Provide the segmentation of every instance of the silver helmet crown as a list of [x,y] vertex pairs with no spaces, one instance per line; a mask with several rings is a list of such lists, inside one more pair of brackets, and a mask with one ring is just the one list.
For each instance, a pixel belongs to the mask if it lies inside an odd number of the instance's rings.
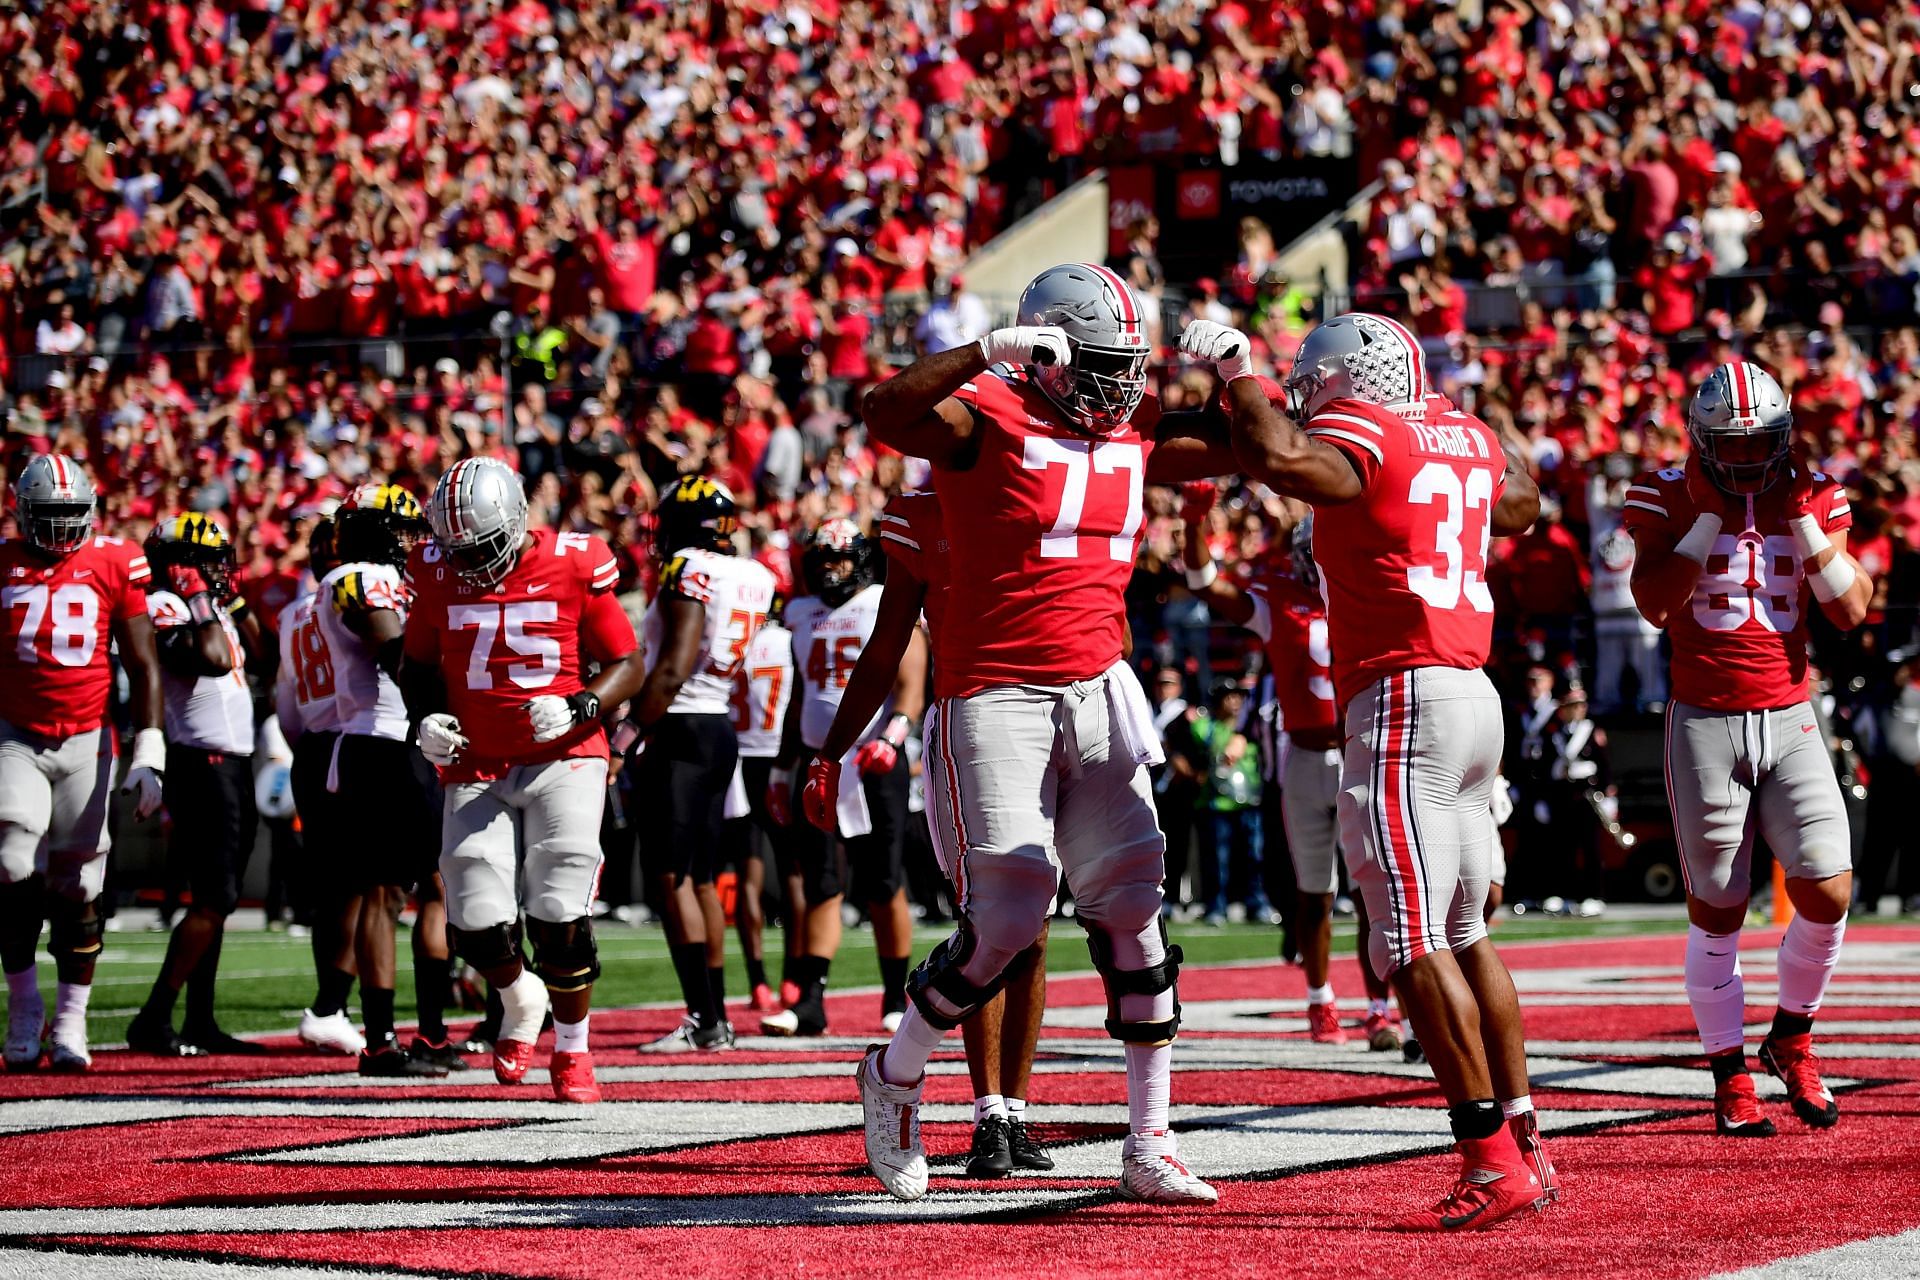
[[1423,351],[1417,339],[1401,323],[1381,315],[1354,312],[1333,317],[1315,328],[1302,342],[1284,386],[1288,414],[1297,420],[1310,418],[1335,399],[1351,399],[1394,408],[1421,406],[1430,392]]
[[1018,307],[1017,324],[1024,326],[1054,326],[1067,333],[1071,354],[1068,364],[1033,366],[1033,379],[1078,428],[1096,434],[1109,434],[1126,424],[1146,393],[1146,364],[1151,348],[1139,300],[1121,277],[1105,267],[1088,264],[1065,264],[1044,270],[1025,288]]
[[1748,495],[1765,491],[1785,475],[1790,463],[1793,422],[1789,397],[1771,374],[1751,361],[1734,361],[1718,366],[1697,391],[1689,409],[1688,428],[1691,445],[1709,479],[1729,494]]
[[90,478],[82,466],[61,454],[54,453],[35,456],[26,464],[14,485],[18,522],[28,543],[53,555],[66,555],[84,544],[92,535],[95,523],[96,491]]
[[510,573],[517,560],[528,525],[528,504],[519,476],[502,462],[491,458],[468,458],[456,464],[442,476],[429,501],[426,514],[436,543],[461,579],[484,589],[494,587]]

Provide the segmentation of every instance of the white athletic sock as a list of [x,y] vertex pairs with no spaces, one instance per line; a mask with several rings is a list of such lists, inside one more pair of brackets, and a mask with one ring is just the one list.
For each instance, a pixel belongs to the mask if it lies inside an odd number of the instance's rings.
[[1171,1043],[1149,1045],[1128,1043],[1125,1047],[1130,1131],[1135,1135],[1159,1133],[1167,1130],[1170,1099]]
[[75,1039],[85,1040],[87,1010],[92,988],[90,984],[74,984],[59,982],[57,987],[56,1013],[53,1021],[52,1032],[55,1038],[70,1042]]
[[537,1040],[548,1005],[547,991],[542,981],[529,969],[523,969],[519,979],[499,990],[503,1008],[501,1039],[530,1043]]
[[1009,1111],[1003,1096],[998,1094],[990,1094],[977,1097],[974,1101],[974,1123],[977,1125],[990,1115],[1008,1116]]
[[1509,1119],[1530,1113],[1535,1109],[1529,1093],[1510,1100],[1501,1101],[1501,1109],[1504,1118]]
[[29,964],[27,968],[17,973],[6,973],[6,978],[11,1001],[17,1004],[24,1001],[29,1003],[40,998],[37,983],[37,964]]
[[1388,1001],[1384,999],[1373,999],[1369,1000],[1368,1016],[1390,1017],[1390,1006]]
[[1328,1005],[1336,1003],[1336,995],[1330,982],[1317,987],[1309,987],[1307,994],[1310,1006]]
[[1744,1047],[1744,984],[1739,961],[1739,929],[1727,934],[1712,934],[1693,924],[1688,929],[1684,972],[1686,990],[1705,1053],[1710,1055]]
[[589,1035],[589,1020],[583,1017],[578,1023],[568,1023],[556,1019],[554,1026],[554,1053],[584,1053],[588,1051]]
[[1027,1109],[1027,1099],[1009,1097],[1005,1097],[1006,1112],[1011,1120],[1023,1120]]
[[1790,1013],[1810,1015],[1818,1011],[1839,956],[1846,925],[1846,918],[1831,924],[1816,923],[1802,914],[1796,914],[1786,928],[1778,953],[1779,1007]]
[[927,1022],[917,1006],[910,1002],[885,1051],[881,1054],[878,1065],[880,1078],[886,1083],[896,1085],[911,1085],[923,1076],[927,1062],[944,1037],[945,1032]]

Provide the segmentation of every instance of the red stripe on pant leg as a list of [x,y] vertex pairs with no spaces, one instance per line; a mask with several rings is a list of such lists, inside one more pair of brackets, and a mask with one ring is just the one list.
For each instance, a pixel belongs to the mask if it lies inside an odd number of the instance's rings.
[[1683,880],[1683,888],[1688,896],[1693,896],[1687,859],[1684,849],[1683,825],[1679,820],[1673,759],[1676,736],[1676,705],[1670,699],[1667,705],[1666,737],[1663,770],[1669,802],[1669,814],[1674,820],[1676,854]]
[[1422,883],[1406,832],[1406,812],[1400,797],[1406,771],[1407,728],[1411,672],[1394,675],[1386,680],[1389,702],[1384,788],[1385,824],[1384,838],[1388,841],[1391,864],[1399,878],[1404,919],[1401,923],[1406,953],[1405,963],[1410,963],[1427,953],[1424,938]]
[[954,699],[948,698],[942,706],[940,721],[943,766],[948,782],[950,816],[956,839],[953,876],[956,893],[956,909],[965,907],[967,896],[965,859],[967,848],[959,789],[958,773],[952,750],[952,728]]

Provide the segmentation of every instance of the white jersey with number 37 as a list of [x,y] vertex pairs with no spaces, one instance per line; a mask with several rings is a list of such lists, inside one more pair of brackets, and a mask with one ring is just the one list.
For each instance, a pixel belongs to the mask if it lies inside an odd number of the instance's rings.
[[759,630],[748,649],[746,661],[736,680],[734,711],[740,756],[769,759],[778,755],[785,718],[795,684],[791,634],[781,623],[770,621]]
[[734,682],[746,663],[748,650],[771,608],[777,585],[770,572],[756,561],[692,548],[678,552],[663,570],[658,592],[643,621],[644,643],[649,668],[659,661],[665,639],[661,602],[674,597],[703,605],[705,620],[700,658],[670,707],[669,714],[731,714]]

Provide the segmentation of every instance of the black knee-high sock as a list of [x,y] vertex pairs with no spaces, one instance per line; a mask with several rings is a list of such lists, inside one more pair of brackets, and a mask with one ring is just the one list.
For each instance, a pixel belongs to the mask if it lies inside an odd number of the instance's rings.
[[437,1044],[447,1038],[444,1020],[444,1011],[451,1002],[452,982],[452,957],[432,957],[422,948],[416,947],[414,958],[417,1015],[420,1037]]
[[879,961],[883,982],[883,1011],[888,1012],[904,1011],[906,1007],[905,985],[910,966],[910,957],[895,958],[881,957]]
[[708,983],[705,942],[701,941],[671,944],[670,949],[674,966],[682,991],[687,1012],[703,1026],[712,1025],[714,1018],[710,1011],[711,994]]
[[761,986],[767,985],[767,978],[764,960],[759,957],[745,957],[745,964],[749,990]]
[[370,1047],[377,1047],[394,1039],[394,1016],[395,994],[393,989],[372,987],[362,982],[361,1001],[366,1030],[366,1038]]
[[344,1012],[355,976],[337,967],[329,966],[319,971],[316,997],[311,1010],[318,1016],[326,1017]]
[[214,1012],[216,977],[224,936],[224,921],[216,925],[206,949],[188,978],[185,1026],[203,1030],[211,1029],[216,1025]]
[[711,1011],[718,1020],[725,1020],[725,966],[708,966],[706,973],[706,977],[711,1007]]
[[800,998],[802,1004],[822,1005],[832,961],[827,957],[804,956],[794,960],[795,980],[800,989]]

